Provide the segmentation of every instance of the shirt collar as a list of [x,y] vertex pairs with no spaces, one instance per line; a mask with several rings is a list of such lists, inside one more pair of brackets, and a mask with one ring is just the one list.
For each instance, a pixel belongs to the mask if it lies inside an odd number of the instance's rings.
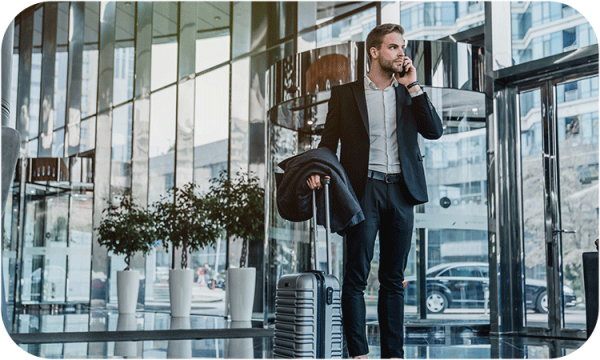
[[[372,80],[367,76],[369,75],[365,75],[364,85],[365,89],[379,90]],[[396,87],[400,84],[397,81],[395,76],[393,75],[392,74],[391,85],[394,85],[392,86]]]

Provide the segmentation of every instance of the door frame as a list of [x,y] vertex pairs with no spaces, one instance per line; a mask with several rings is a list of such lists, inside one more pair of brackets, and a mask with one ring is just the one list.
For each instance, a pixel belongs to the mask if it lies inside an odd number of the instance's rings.
[[[491,333],[500,335],[509,334],[570,339],[586,339],[586,329],[564,329],[564,312],[562,308],[562,273],[560,234],[553,235],[551,224],[560,224],[557,194],[546,189],[558,189],[558,175],[556,125],[556,98],[554,86],[560,83],[598,75],[598,44],[565,53],[495,71],[490,73],[493,84],[493,96],[489,98],[488,125],[488,195],[489,234],[491,321]],[[546,257],[554,262],[552,267],[547,267],[549,303],[548,328],[526,327],[525,316],[526,309],[524,287],[523,239],[521,149],[518,93],[540,88],[545,110],[542,123],[544,166],[546,182],[544,186],[546,231]],[[492,269],[497,269],[493,275]]]

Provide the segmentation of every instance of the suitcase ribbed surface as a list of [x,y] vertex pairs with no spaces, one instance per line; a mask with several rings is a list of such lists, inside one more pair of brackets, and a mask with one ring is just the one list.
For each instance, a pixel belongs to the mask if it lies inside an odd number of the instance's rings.
[[[275,328],[274,341],[274,358],[342,358],[342,330],[341,307],[341,294],[339,282],[334,276],[324,275],[324,286],[319,288],[317,275],[309,272],[282,276],[278,282],[276,297]],[[318,326],[323,322],[325,327],[322,338],[318,338]],[[319,342],[324,348],[324,356],[318,356],[317,349]],[[331,304],[327,304],[327,291],[328,287],[331,294]],[[319,295],[318,290],[323,288],[323,293]]]

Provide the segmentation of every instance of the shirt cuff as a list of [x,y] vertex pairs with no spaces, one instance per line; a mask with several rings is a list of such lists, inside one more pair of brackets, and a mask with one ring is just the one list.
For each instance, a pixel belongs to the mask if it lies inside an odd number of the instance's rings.
[[417,96],[422,95],[424,93],[422,87],[418,92],[414,93],[409,93],[412,99],[413,98]]

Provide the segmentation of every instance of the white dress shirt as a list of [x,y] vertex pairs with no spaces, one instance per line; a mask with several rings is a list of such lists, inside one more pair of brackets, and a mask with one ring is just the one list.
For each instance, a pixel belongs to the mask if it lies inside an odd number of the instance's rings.
[[[393,75],[389,86],[382,90],[375,85],[367,75],[364,82],[368,116],[370,143],[369,164],[367,169],[389,174],[401,172],[398,147],[397,134],[396,107],[396,102],[395,87],[400,85]],[[416,93],[409,93],[413,97],[423,94],[422,90]]]
[[384,90],[378,89],[368,76],[365,76],[365,93],[368,115],[370,143],[369,162],[368,169],[384,173],[400,173],[400,163],[397,138],[396,103],[395,87],[400,85],[393,76],[388,87]]

